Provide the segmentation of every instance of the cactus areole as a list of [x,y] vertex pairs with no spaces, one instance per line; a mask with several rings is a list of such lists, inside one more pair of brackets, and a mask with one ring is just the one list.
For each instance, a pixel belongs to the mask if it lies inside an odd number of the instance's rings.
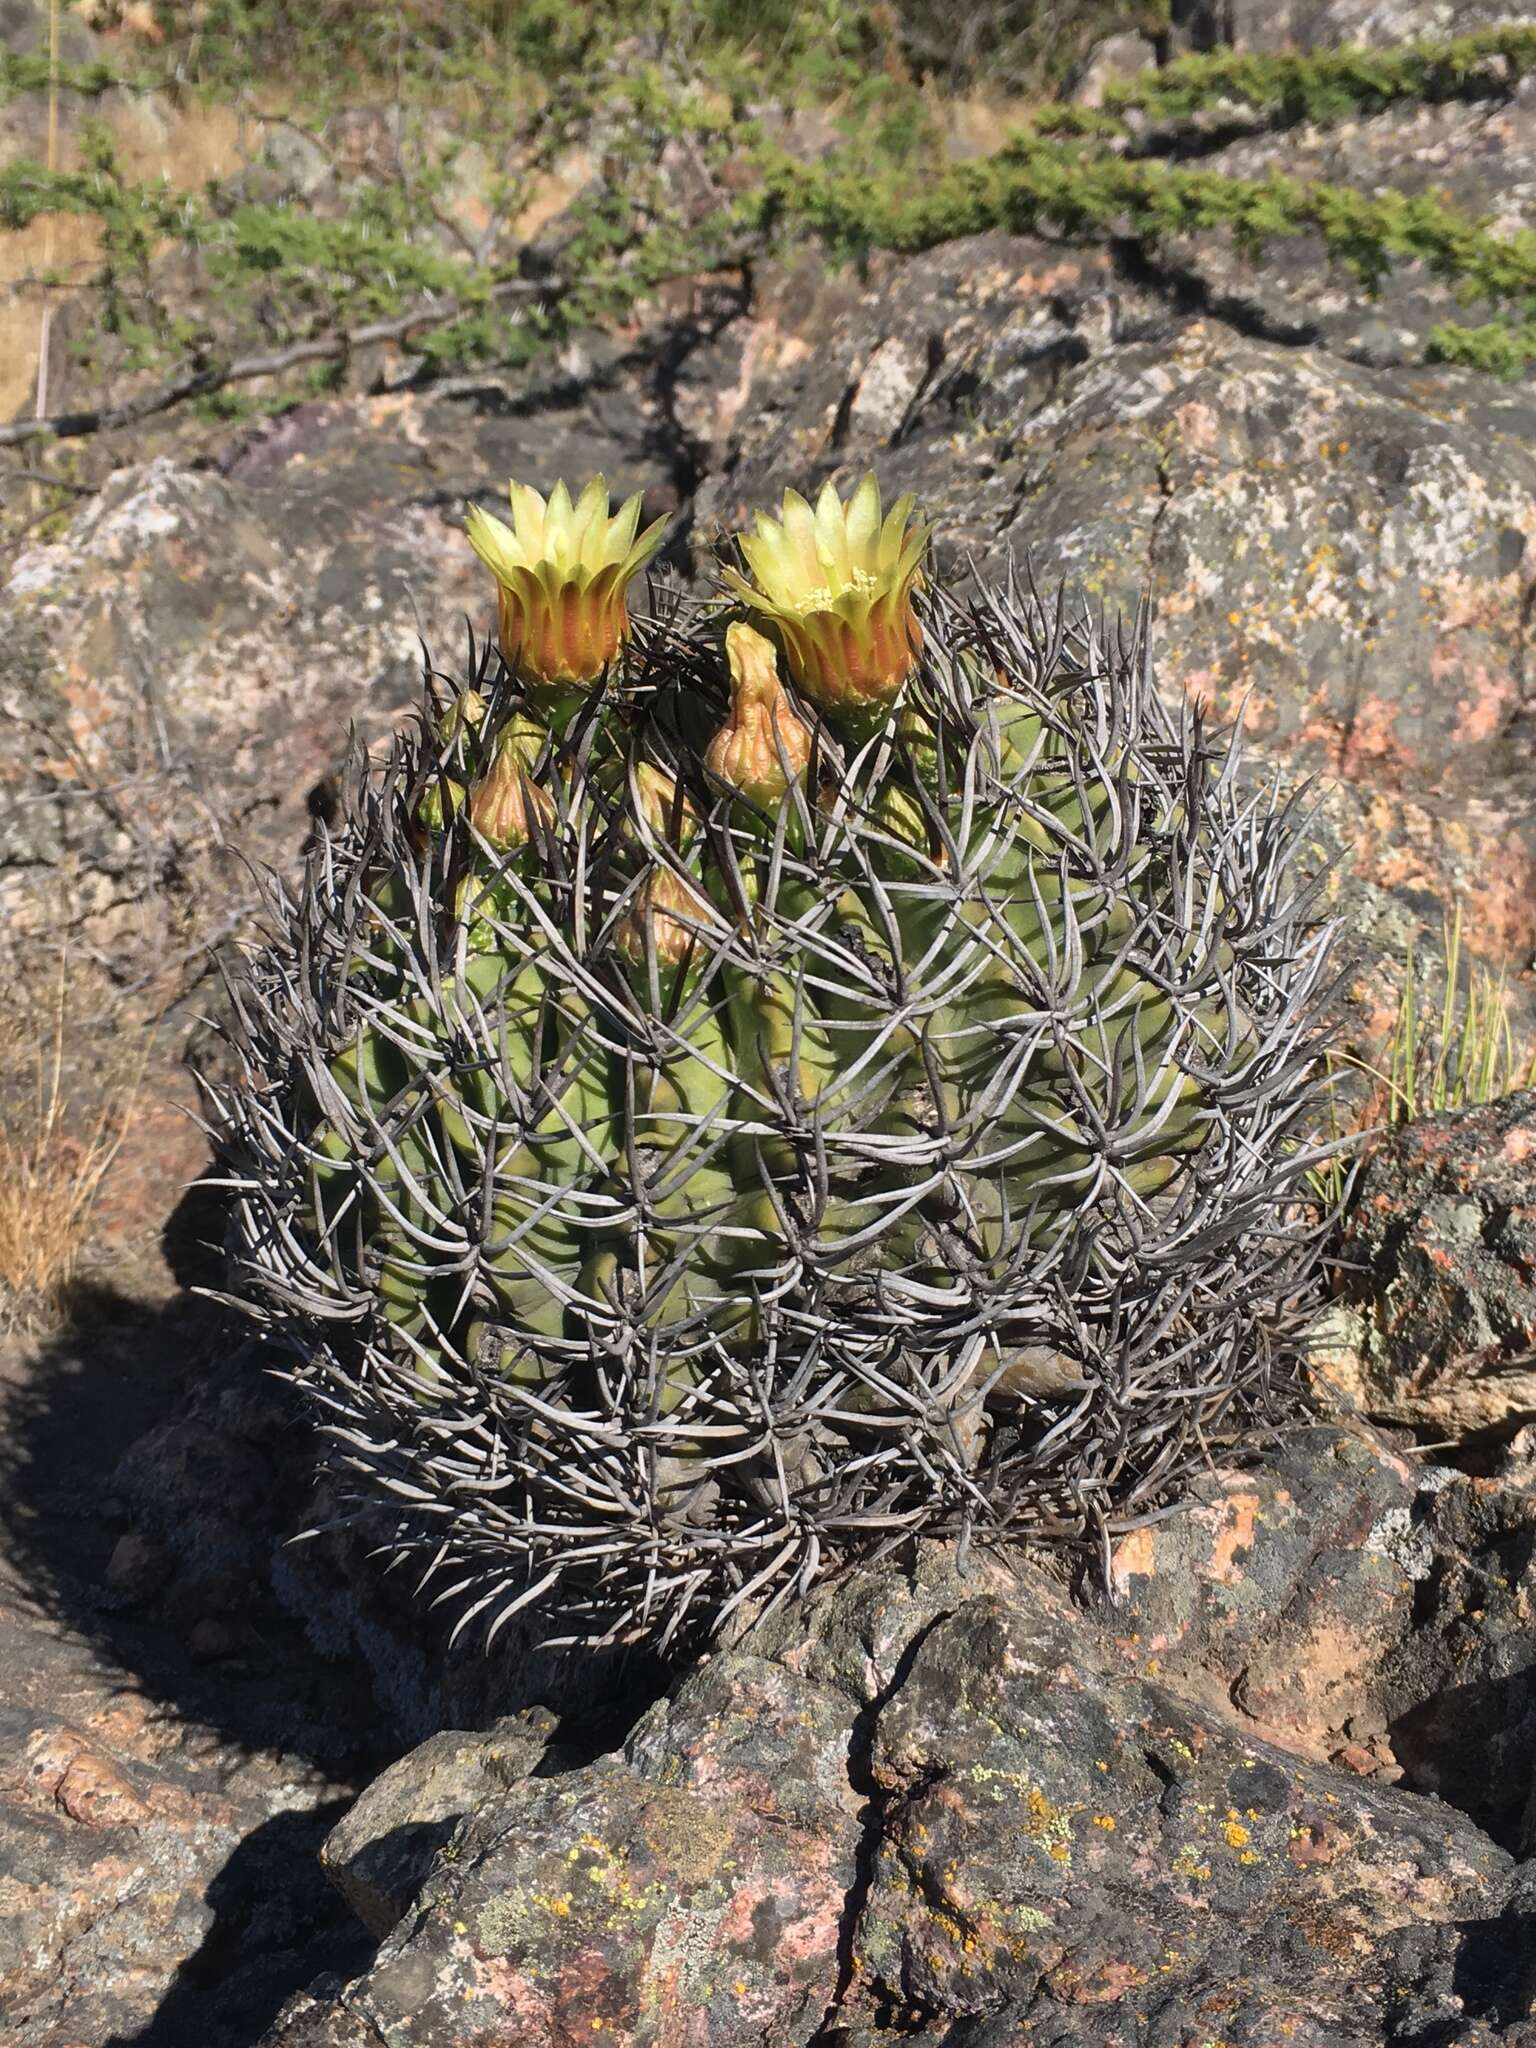
[[217,1092],[238,1299],[261,1318],[325,1424],[343,1490],[391,1520],[390,1543],[488,1632],[515,1616],[550,1641],[683,1643],[809,1587],[823,1571],[930,1534],[976,1545],[1032,1535],[1108,1541],[1168,1505],[1213,1449],[1251,1442],[1292,1387],[1319,1229],[1303,1198],[1316,1110],[1328,937],[1294,868],[1292,806],[1154,693],[1144,621],[1110,629],[1018,584],[958,594],[918,566],[927,534],[867,482],[762,522],[712,603],[654,584],[650,609],[627,613],[627,580],[654,542],[596,481],[576,499],[513,487],[514,530],[475,520],[476,545],[498,580],[500,636],[459,679],[428,673],[421,715],[379,762],[356,761],[342,821],[318,841],[297,889],[272,883],[269,930],[234,988],[236,1079]]

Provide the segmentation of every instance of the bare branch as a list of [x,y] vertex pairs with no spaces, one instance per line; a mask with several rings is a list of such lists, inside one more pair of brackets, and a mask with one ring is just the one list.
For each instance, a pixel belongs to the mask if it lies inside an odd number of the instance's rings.
[[[281,374],[306,363],[343,360],[370,346],[404,340],[412,334],[444,325],[470,310],[463,302],[434,300],[420,303],[403,315],[346,329],[336,329],[278,349],[224,358],[198,358],[169,382],[115,405],[0,425],[0,446],[16,446],[32,440],[73,438],[124,427],[174,408],[178,404],[242,382]],[[489,296],[494,302],[533,301],[549,292],[546,282],[518,279],[495,286]]]

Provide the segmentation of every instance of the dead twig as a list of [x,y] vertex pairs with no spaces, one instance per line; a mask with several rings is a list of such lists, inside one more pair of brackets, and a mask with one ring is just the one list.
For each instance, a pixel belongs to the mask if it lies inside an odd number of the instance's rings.
[[[13,446],[41,438],[74,438],[127,426],[169,410],[188,399],[205,396],[236,383],[276,375],[309,362],[344,360],[363,348],[406,338],[410,333],[447,324],[468,310],[462,300],[422,302],[403,315],[353,328],[334,330],[275,350],[250,353],[221,360],[200,357],[170,381],[118,404],[0,425],[0,446]],[[494,287],[490,295],[497,302],[540,297],[551,289],[547,283],[516,278]]]

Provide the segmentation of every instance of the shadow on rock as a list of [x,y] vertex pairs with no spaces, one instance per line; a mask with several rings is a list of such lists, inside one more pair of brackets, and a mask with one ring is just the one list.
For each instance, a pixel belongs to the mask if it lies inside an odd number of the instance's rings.
[[209,1743],[244,1753],[272,1750],[343,1781],[378,1767],[394,1751],[375,1714],[358,1712],[367,1678],[344,1642],[320,1644],[275,1595],[284,1540],[301,1525],[308,1465],[305,1425],[280,1385],[232,1340],[226,1318],[188,1294],[154,1311],[104,1292],[79,1301],[72,1325],[19,1361],[3,1393],[3,1442],[0,1446],[0,1534],[8,1574],[41,1622],[89,1644],[107,1689],[133,1693],[167,1721],[166,1740]]
[[288,1998],[326,1973],[346,1977],[367,1966],[376,1943],[332,1891],[318,1862],[318,1847],[347,1804],[337,1800],[304,1813],[286,1812],[248,1834],[209,1885],[205,1901],[213,1916],[199,1947],[182,1963],[149,2023],[133,2033],[114,2035],[105,2048],[183,2048],[195,2041],[207,2048],[247,2048],[258,2040]]

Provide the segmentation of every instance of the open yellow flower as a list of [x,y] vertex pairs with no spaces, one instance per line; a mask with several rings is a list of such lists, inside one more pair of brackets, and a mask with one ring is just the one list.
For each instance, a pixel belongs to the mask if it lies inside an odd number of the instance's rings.
[[465,529],[470,543],[498,580],[500,645],[510,667],[527,682],[568,688],[589,686],[615,658],[629,630],[626,596],[629,583],[659,546],[665,519],[637,534],[641,499],[636,493],[613,515],[606,480],[598,475],[587,482],[574,504],[564,481],[557,482],[547,501],[527,484],[510,483],[512,526],[475,506],[469,510]]
[[823,488],[814,508],[794,490],[785,491],[781,519],[758,514],[755,534],[740,536],[740,546],[753,580],[727,569],[724,580],[742,601],[771,620],[780,633],[794,680],[808,699],[833,716],[871,712],[892,701],[914,664],[921,636],[910,602],[920,578],[920,564],[932,527],[913,520],[914,499],[905,494],[883,515],[879,485],[869,473],[845,506],[830,480]]

